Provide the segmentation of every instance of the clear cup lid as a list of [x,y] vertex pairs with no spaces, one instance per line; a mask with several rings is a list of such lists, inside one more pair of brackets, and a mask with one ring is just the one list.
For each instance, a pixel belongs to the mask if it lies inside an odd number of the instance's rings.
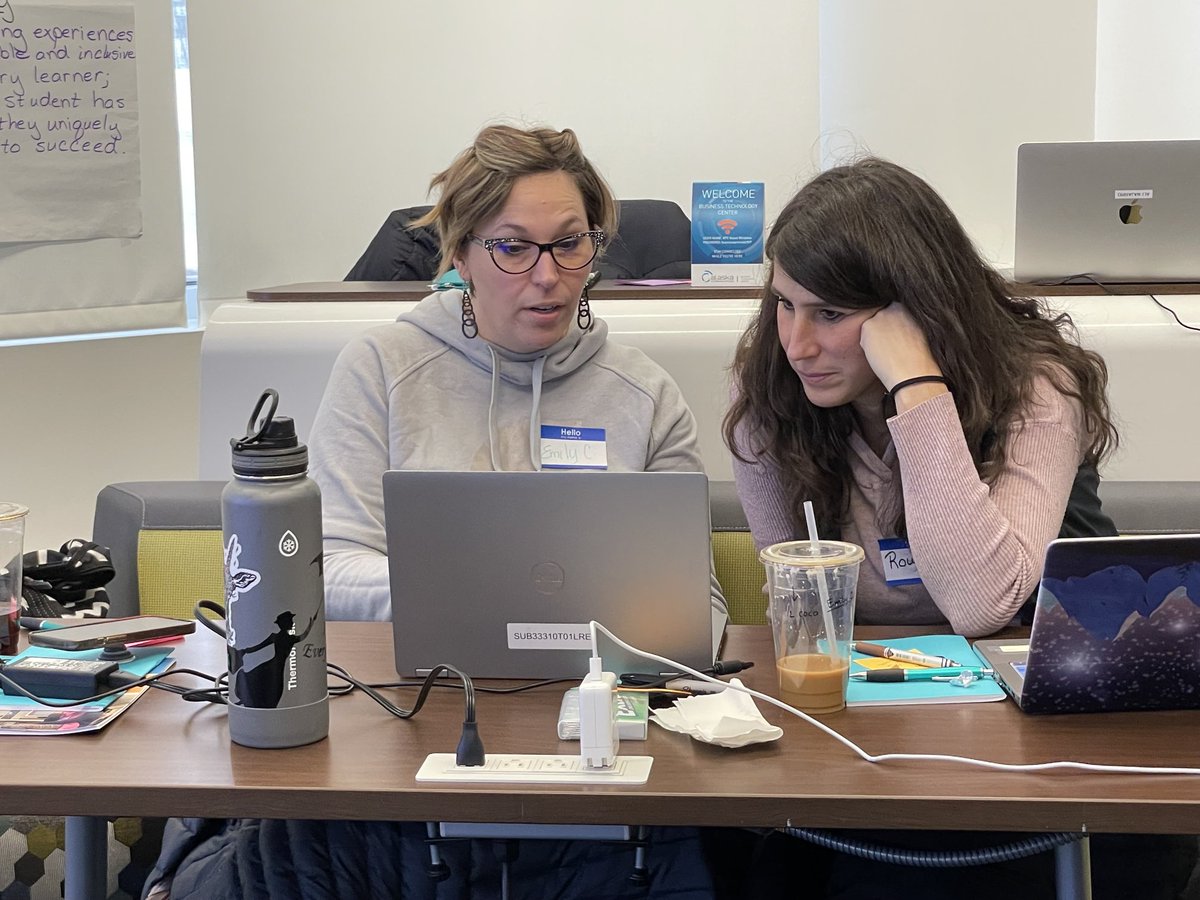
[[14,520],[23,518],[28,514],[29,510],[27,507],[13,502],[5,501],[0,501],[0,521]]
[[831,567],[861,563],[865,555],[863,549],[857,545],[843,541],[820,540],[814,549],[812,542],[804,539],[771,544],[760,552],[759,557],[764,564],[802,566],[814,566]]

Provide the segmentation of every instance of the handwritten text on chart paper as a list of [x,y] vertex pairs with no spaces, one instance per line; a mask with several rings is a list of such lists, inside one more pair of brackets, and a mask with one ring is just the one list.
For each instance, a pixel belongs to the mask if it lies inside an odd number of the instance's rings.
[[11,0],[0,0],[0,184],[20,185],[19,190],[0,187],[0,206],[8,210],[8,224],[0,225],[0,241],[50,240],[110,236],[137,236],[141,232],[137,49],[133,6],[27,5]]

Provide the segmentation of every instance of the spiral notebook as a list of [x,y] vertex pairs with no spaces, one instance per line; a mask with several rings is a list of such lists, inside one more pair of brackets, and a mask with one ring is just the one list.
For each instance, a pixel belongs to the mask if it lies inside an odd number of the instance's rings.
[[[847,706],[981,702],[1002,700],[1007,696],[1004,690],[992,677],[982,677],[965,687],[943,682],[922,681],[891,683],[869,682],[850,680],[847,691]],[[966,665],[978,666],[981,662],[968,641],[960,635],[927,635],[871,642],[904,650],[913,650],[929,656],[941,656]],[[921,667],[895,660],[869,656],[852,652],[851,672],[888,668],[920,669]]]

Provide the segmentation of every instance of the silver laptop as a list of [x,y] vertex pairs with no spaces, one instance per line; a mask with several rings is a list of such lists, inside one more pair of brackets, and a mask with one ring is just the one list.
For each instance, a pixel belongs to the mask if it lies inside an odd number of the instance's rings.
[[1054,282],[1086,273],[1099,282],[1192,282],[1200,280],[1200,141],[1025,143],[1018,147],[1014,276],[1016,280]]
[[[453,664],[471,676],[532,679],[584,676],[590,652],[588,622],[594,618],[627,643],[697,668],[711,667],[724,625],[724,614],[712,608],[710,586],[711,540],[707,478],[703,473],[525,472],[397,471],[386,472],[383,479],[396,665],[402,675],[422,674],[441,662]],[[655,673],[660,667],[601,642],[606,671]]]
[[976,653],[996,671],[996,677],[1026,713],[1058,713],[1200,708],[1200,534],[1059,539],[1050,543],[1035,608],[1031,635],[1028,641],[997,639],[975,642]]

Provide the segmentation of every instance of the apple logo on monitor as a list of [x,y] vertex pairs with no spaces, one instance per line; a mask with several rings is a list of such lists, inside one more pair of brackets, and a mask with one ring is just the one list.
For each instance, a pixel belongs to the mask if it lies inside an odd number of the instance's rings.
[[1126,204],[1121,206],[1118,213],[1120,219],[1123,224],[1136,225],[1142,221],[1142,209],[1137,200],[1130,204]]

